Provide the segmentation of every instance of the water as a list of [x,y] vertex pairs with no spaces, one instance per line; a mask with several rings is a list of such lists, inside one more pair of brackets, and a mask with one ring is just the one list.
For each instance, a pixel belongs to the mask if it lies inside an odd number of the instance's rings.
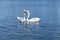
[[[60,10],[59,12],[60,8],[60,1],[58,0],[25,0],[27,1],[23,0],[0,0],[0,40],[60,40]],[[34,17],[38,17],[41,18],[40,23],[39,21],[40,24],[38,26],[34,25],[30,26],[32,25],[26,25],[20,24],[18,20],[15,18],[18,16],[22,16],[23,18],[23,10],[26,9],[30,10],[31,14],[30,18]]]

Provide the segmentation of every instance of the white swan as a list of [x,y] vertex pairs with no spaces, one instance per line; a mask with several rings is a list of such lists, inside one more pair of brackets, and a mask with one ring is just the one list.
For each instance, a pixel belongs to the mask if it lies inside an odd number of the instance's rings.
[[[21,22],[27,21],[28,22],[37,22],[41,19],[39,18],[33,18],[29,19],[30,13],[28,10],[24,10],[24,14],[24,18],[20,17],[17,17],[17,19]],[[26,17],[26,13],[27,14],[28,14],[26,19],[25,15]]]

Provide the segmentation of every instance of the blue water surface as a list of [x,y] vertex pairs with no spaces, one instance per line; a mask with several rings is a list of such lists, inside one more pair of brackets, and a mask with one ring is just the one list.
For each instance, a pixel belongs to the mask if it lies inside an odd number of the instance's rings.
[[[0,0],[0,40],[60,40],[60,0]],[[22,16],[23,18],[23,11],[24,9],[28,9],[31,13],[31,14],[30,18],[34,17],[38,17],[42,19],[40,20],[39,24],[40,22],[39,26],[34,26],[36,25],[31,26],[29,25],[26,29],[25,31],[24,28],[25,28],[23,24],[20,24],[16,17],[18,16]]]

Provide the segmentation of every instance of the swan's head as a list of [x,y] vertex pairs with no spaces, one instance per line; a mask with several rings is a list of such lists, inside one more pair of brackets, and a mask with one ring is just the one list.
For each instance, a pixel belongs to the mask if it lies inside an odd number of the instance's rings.
[[29,13],[29,11],[28,10],[24,10],[24,13]]

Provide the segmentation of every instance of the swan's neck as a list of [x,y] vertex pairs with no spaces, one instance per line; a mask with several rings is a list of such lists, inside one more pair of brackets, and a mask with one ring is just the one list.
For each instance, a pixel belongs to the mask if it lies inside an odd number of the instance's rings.
[[30,13],[31,12],[28,12],[27,21],[29,19]]
[[[30,15],[30,12],[27,13],[27,15],[26,15],[26,13],[24,13],[24,19],[25,21],[28,21]],[[26,16],[28,16],[26,17]]]
[[24,21],[26,19],[25,16],[25,12],[24,15]]

